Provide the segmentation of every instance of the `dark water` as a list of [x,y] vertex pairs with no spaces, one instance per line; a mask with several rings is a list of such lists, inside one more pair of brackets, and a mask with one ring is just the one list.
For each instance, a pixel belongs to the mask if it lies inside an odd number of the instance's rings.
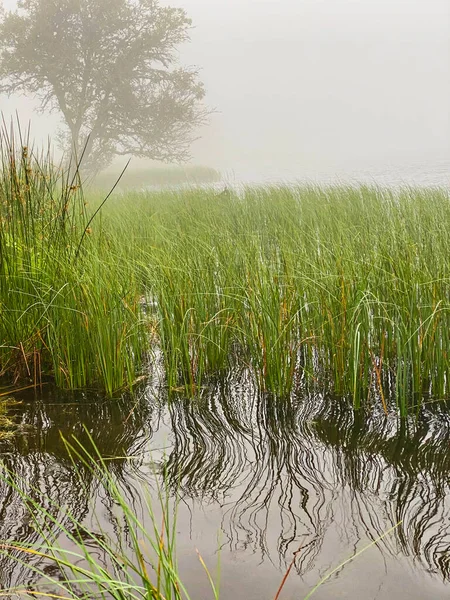
[[[354,414],[343,401],[314,392],[287,399],[277,399],[257,393],[248,382],[224,381],[211,386],[193,401],[178,395],[169,403],[154,389],[143,390],[137,400],[102,401],[97,398],[73,394],[64,397],[48,389],[44,397],[22,397],[23,405],[11,410],[19,427],[13,438],[0,442],[4,465],[20,476],[21,486],[59,519],[65,519],[60,505],[94,528],[98,525],[92,515],[93,504],[103,528],[115,536],[117,524],[113,502],[94,478],[86,474],[83,490],[60,435],[75,436],[88,445],[85,424],[103,457],[122,457],[107,463],[140,517],[147,520],[142,500],[142,480],[152,488],[164,469],[172,490],[179,489],[178,554],[180,571],[193,600],[213,598],[195,551],[197,547],[208,565],[214,572],[220,550],[222,600],[272,600],[294,551],[302,547],[281,598],[301,600],[322,576],[401,520],[402,524],[391,534],[336,572],[313,597],[319,599],[407,600],[443,599],[450,597],[450,415],[433,403],[415,419],[400,421],[393,416]],[[0,539],[33,543],[38,549],[41,541],[18,494],[0,482]],[[0,556],[0,588],[18,585],[39,591],[40,578],[9,555]],[[92,553],[99,552],[92,540]],[[59,542],[68,545],[61,535]]]

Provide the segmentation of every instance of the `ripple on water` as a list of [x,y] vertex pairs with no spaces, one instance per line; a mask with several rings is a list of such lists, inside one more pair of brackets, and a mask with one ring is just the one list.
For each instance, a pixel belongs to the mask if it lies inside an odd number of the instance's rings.
[[[415,599],[447,597],[450,590],[450,416],[443,408],[424,409],[417,419],[403,420],[380,413],[354,413],[343,400],[314,392],[282,399],[258,393],[246,378],[217,381],[192,400],[176,394],[168,403],[156,390],[144,389],[137,400],[124,398],[112,402],[85,395],[62,396],[51,390],[40,400],[24,398],[24,404],[13,408],[19,426],[14,438],[1,441],[3,465],[17,475],[23,489],[46,507],[50,515],[69,526],[65,509],[87,524],[94,534],[84,542],[101,558],[101,549],[95,534],[102,528],[114,538],[121,518],[104,488],[86,471],[82,486],[61,437],[75,436],[89,446],[85,425],[103,457],[120,457],[106,463],[140,518],[147,519],[142,493],[142,481],[155,490],[155,480],[164,472],[171,490],[179,492],[178,549],[180,570],[194,598],[208,598],[207,583],[194,551],[197,546],[210,567],[214,567],[221,547],[222,600],[273,598],[293,552],[302,546],[285,591],[285,597],[301,598],[325,573],[400,521],[398,529],[336,573],[317,596],[325,600],[340,598]],[[0,539],[38,545],[43,542],[19,495],[0,482]],[[18,585],[36,589],[39,578],[11,554],[0,556],[0,588]],[[59,534],[62,546],[69,543]],[[93,506],[100,521],[93,518]]]

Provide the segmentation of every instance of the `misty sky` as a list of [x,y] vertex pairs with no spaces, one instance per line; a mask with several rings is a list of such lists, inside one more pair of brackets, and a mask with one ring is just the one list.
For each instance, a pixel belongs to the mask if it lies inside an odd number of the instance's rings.
[[[193,147],[194,161],[241,174],[300,177],[316,171],[351,171],[381,166],[450,160],[450,3],[445,0],[172,0],[168,4],[184,7],[194,22],[191,44],[180,49],[181,62],[202,66],[202,77],[207,89],[207,102],[218,111]],[[1,107],[7,114],[17,106],[24,120],[30,116],[30,100],[2,100]],[[32,117],[37,137],[54,130],[55,118]],[[7,0],[2,3],[11,8],[15,2]]]

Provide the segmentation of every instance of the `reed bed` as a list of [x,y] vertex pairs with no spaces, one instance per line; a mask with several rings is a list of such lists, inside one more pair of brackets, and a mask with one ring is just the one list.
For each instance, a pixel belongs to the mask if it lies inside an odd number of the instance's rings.
[[14,139],[3,134],[0,143],[0,377],[8,382],[40,386],[50,377],[60,386],[72,389],[96,385],[111,393],[119,388],[131,385],[141,364],[147,338],[140,314],[139,299],[132,269],[115,261],[110,254],[111,241],[99,232],[93,237],[86,201],[81,190],[78,171],[74,165],[66,171],[54,166],[50,155],[36,157],[23,140],[18,146]]
[[0,175],[0,374],[17,382],[28,379],[35,386],[50,376],[63,388],[100,387],[110,394],[148,371],[148,357],[163,356],[165,383],[170,390],[184,385],[192,394],[211,377],[225,376],[234,368],[247,368],[262,389],[282,397],[305,385],[325,385],[339,395],[346,395],[355,408],[376,403],[387,411],[395,405],[402,415],[417,409],[425,398],[448,398],[449,356],[449,238],[445,231],[450,218],[449,190],[403,188],[284,186],[246,189],[240,193],[198,189],[113,195],[91,223],[91,218],[103,197],[83,196],[76,170],[73,178],[53,166],[48,156],[36,159],[24,144],[6,143],[4,137]]
[[124,250],[128,262],[139,267],[143,292],[153,307],[158,343],[163,353],[168,386],[185,385],[193,389],[205,383],[210,375],[228,372],[231,367],[248,367],[262,389],[277,395],[289,394],[300,386],[319,383],[348,398],[356,408],[377,402],[386,412],[395,404],[402,415],[417,409],[425,398],[441,399],[448,395],[449,358],[449,244],[446,228],[450,215],[449,191],[434,189],[403,189],[395,191],[370,187],[345,187],[325,188],[293,186],[249,189],[240,195],[194,190],[177,194],[144,194],[124,197],[111,204],[104,224]]

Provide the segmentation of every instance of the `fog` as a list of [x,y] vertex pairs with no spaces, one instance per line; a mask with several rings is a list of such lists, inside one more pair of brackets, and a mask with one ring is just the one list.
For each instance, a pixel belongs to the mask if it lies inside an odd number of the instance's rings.
[[[171,0],[168,4],[183,7],[193,20],[191,42],[180,48],[180,62],[199,66],[207,92],[206,103],[216,110],[192,147],[193,162],[219,168],[231,178],[250,180],[341,177],[398,178],[408,181],[445,183],[449,181],[450,161],[450,3],[446,0]],[[22,122],[31,118],[36,139],[52,135],[58,125],[56,117],[38,115],[30,98],[1,98],[1,108],[7,116],[18,109]],[[6,9],[15,6],[11,0],[3,2]]]

